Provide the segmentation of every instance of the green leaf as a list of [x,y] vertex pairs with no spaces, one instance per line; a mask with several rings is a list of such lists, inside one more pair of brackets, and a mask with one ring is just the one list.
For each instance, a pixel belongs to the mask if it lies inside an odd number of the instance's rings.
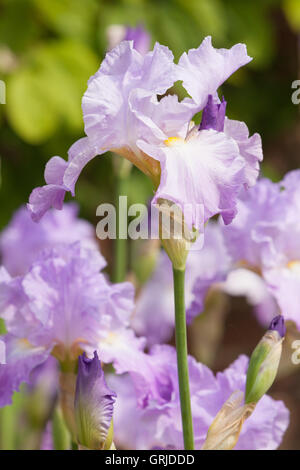
[[52,41],[51,43],[37,47],[27,56],[24,65],[15,71],[9,79],[7,87],[7,112],[10,123],[16,132],[26,141],[33,144],[41,143],[51,137],[60,125],[65,125],[73,131],[78,133],[83,127],[81,104],[82,96],[87,86],[87,80],[98,68],[99,62],[96,55],[88,48],[82,44],[71,40]]
[[300,30],[300,4],[299,0],[284,0],[283,3],[283,10],[289,23],[293,29],[294,31],[299,32]]
[[99,7],[99,2],[96,0],[44,0],[32,0],[34,5],[41,17],[48,27],[64,37],[68,37],[76,39],[89,40],[96,25],[97,14]]
[[32,143],[38,143],[49,138],[54,131],[57,125],[57,115],[52,104],[46,95],[43,84],[39,77],[29,68],[25,68],[20,70],[9,79],[7,89],[7,102],[6,109],[10,123],[14,129],[16,133],[20,135],[25,141]]

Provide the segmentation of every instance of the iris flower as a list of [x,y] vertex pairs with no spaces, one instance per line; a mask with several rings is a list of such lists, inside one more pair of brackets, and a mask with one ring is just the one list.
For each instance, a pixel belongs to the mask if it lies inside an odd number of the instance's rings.
[[[39,220],[50,207],[61,209],[66,191],[74,196],[77,179],[85,166],[96,156],[110,150],[128,159],[152,179],[155,189],[153,204],[165,199],[177,204],[183,212],[188,227],[203,231],[204,223],[214,215],[220,213],[227,225],[236,215],[236,200],[241,187],[255,184],[262,158],[261,139],[257,133],[250,137],[247,127],[243,122],[231,120],[225,117],[226,105],[224,99],[220,102],[217,91],[229,76],[242,66],[251,61],[244,44],[238,44],[229,49],[216,49],[212,46],[211,38],[207,37],[198,48],[183,54],[178,63],[174,63],[172,52],[166,47],[156,43],[153,50],[143,55],[136,50],[132,41],[124,41],[107,54],[98,71],[90,79],[82,101],[83,116],[86,135],[69,149],[67,161],[55,155],[46,165],[45,174],[46,185],[33,190],[28,205],[34,220]],[[166,94],[176,81],[181,81],[190,97],[179,101],[176,95]],[[195,126],[191,120],[198,111],[203,111],[201,126]],[[204,216],[198,216],[198,207]]]
[[134,289],[131,283],[110,284],[101,270],[106,266],[105,260],[98,251],[82,246],[79,241],[69,245],[62,245],[43,251],[24,275],[12,278],[3,267],[0,272],[0,306],[1,316],[5,321],[7,334],[2,337],[0,362],[4,362],[4,344],[5,346],[5,363],[0,365],[0,407],[11,402],[12,393],[18,389],[21,382],[29,382],[32,370],[46,361],[51,354],[58,360],[63,368],[76,363],[79,354],[84,351],[91,355],[95,349],[104,363],[113,363],[117,372],[122,373],[138,366],[134,360],[138,352],[143,350],[145,342],[142,338],[137,338],[129,327],[129,320],[133,307]]

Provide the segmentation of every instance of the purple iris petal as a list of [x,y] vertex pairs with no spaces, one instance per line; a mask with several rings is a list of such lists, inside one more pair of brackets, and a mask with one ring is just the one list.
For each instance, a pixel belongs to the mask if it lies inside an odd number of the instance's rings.
[[183,85],[193,100],[195,107],[195,112],[202,110],[207,102],[207,98],[210,94],[214,96],[218,89],[236,70],[250,62],[252,58],[248,56],[245,44],[237,44],[229,49],[216,49],[212,44],[212,39],[209,35],[202,42],[200,46],[196,49],[190,49],[187,53],[183,53],[179,61],[179,80],[183,80]]
[[213,129],[223,133],[227,102],[225,100],[223,96],[221,104],[216,103],[215,105],[212,95],[209,95],[207,103],[203,110],[202,115],[202,119],[198,130],[209,129]]
[[30,382],[31,373],[37,366],[45,362],[49,356],[50,352],[50,347],[35,347],[25,340],[20,338],[15,337],[10,334],[8,334],[3,337],[5,344],[5,363],[0,365],[0,407],[7,405],[12,403],[12,398],[13,392],[18,391],[22,382]]

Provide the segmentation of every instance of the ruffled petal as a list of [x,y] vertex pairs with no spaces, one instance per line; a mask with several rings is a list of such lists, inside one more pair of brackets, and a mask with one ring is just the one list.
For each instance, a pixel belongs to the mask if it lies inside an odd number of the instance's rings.
[[125,372],[139,370],[139,368],[143,368],[143,364],[145,364],[145,355],[143,351],[145,346],[145,339],[136,337],[133,331],[127,328],[120,328],[108,332],[105,337],[99,341],[98,348],[98,353],[104,363],[113,363],[117,373],[121,374]]
[[247,127],[245,123],[239,121],[231,120],[226,117],[225,122],[224,131],[227,136],[233,138],[237,143],[239,148],[240,154],[245,160],[246,164],[245,168],[245,172],[246,182],[247,186],[253,186],[256,182],[257,178],[259,174],[259,164],[263,159],[263,155],[261,138],[259,134],[255,134],[249,137],[249,132]]
[[96,147],[91,145],[88,138],[84,137],[73,144],[70,148],[68,153],[69,161],[64,173],[63,178],[63,183],[73,196],[75,195],[75,185],[79,176],[81,172],[88,162],[92,160],[95,156],[105,152],[105,150],[100,150]]
[[[282,217],[282,205],[278,198],[280,190],[280,186],[266,179],[261,179],[254,187],[247,190],[242,190],[239,196],[238,205],[238,214],[232,223],[222,229],[227,248],[234,261],[245,261],[252,266],[261,266],[261,244],[269,244],[273,237],[268,235],[268,231],[274,226],[274,220],[277,219],[276,213]],[[263,232],[259,238],[257,231],[258,227],[262,227]]]
[[177,204],[184,213],[185,221],[190,228],[194,226],[202,231],[205,222],[214,215],[220,213],[226,224],[231,222],[236,213],[236,203],[237,195],[244,181],[244,162],[239,153],[237,144],[223,133],[212,130],[202,130],[186,141],[180,140],[176,141],[174,145],[152,146],[140,141],[138,143],[139,147],[146,153],[161,162],[161,178],[160,183],[152,203],[157,203],[159,199],[167,199]]
[[22,382],[29,382],[30,378],[30,374],[33,369],[40,364],[46,361],[49,355],[49,349],[42,347],[33,347],[29,342],[24,339],[17,338],[11,335],[6,335],[4,338],[6,349],[6,363],[0,365],[0,407],[7,405],[12,403],[12,396],[14,391],[18,391],[19,387]]
[[179,61],[179,79],[183,80],[183,85],[194,101],[198,110],[201,110],[205,105],[207,101],[208,95],[214,95],[219,87],[231,75],[238,69],[252,60],[247,54],[246,46],[243,44],[236,44],[230,49],[217,49],[212,46],[211,37],[207,36],[198,49],[192,49],[187,53],[183,53]]
[[287,267],[277,269],[267,270],[264,271],[264,277],[272,292],[280,308],[282,314],[285,320],[292,320],[300,331],[300,308],[299,310],[300,302],[300,261],[296,261],[297,265],[295,269]]
[[290,417],[290,413],[289,411],[282,401],[272,399],[269,395],[264,395],[257,405],[255,411],[246,421],[243,426],[241,434],[235,448],[237,450],[274,450],[278,448],[289,425]]
[[49,185],[54,184],[52,185],[56,185],[63,184],[63,179],[64,173],[67,167],[67,162],[63,159],[61,157],[55,156],[50,159],[46,165],[44,174],[45,182]]
[[[132,116],[130,115],[129,100],[131,93],[138,89],[149,95],[150,99],[152,95],[165,93],[168,88],[173,85],[176,75],[176,70],[173,60],[173,55],[168,48],[157,43],[152,51],[143,56],[134,49],[132,41],[123,41],[121,44],[107,54],[98,72],[90,79],[87,90],[83,98],[82,104],[85,126],[85,131],[91,142],[99,147],[110,149],[134,145],[135,141],[131,134],[136,138],[143,135],[143,130],[139,130],[132,126]],[[144,129],[147,133],[147,124]]]
[[69,203],[64,205],[62,211],[50,210],[43,218],[38,225],[33,222],[28,210],[23,206],[16,211],[7,227],[0,233],[0,250],[2,262],[8,271],[13,276],[21,275],[26,272],[42,250],[52,247],[61,243],[71,243],[80,240],[87,246],[95,248],[98,246],[95,237],[95,230],[92,224],[84,220],[78,218],[78,206],[74,203]]
[[35,188],[30,195],[29,200],[27,207],[31,214],[32,220],[37,223],[51,207],[60,210],[62,209],[66,191],[63,187],[58,185],[51,184],[49,185]]

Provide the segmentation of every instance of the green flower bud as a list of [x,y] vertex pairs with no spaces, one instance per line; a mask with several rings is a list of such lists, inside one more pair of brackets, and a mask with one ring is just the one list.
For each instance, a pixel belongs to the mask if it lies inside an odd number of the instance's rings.
[[170,201],[164,199],[160,199],[157,207],[160,213],[159,224],[159,235],[163,246],[172,263],[173,267],[177,270],[184,270],[185,268],[187,257],[192,244],[196,239],[198,234],[196,230],[190,230],[184,220],[184,216],[180,207]]
[[247,374],[245,401],[246,404],[251,403],[257,403],[269,389],[275,380],[282,352],[282,344],[285,333],[285,329],[283,317],[280,315],[273,319],[269,328],[269,329],[255,348],[251,356]]

